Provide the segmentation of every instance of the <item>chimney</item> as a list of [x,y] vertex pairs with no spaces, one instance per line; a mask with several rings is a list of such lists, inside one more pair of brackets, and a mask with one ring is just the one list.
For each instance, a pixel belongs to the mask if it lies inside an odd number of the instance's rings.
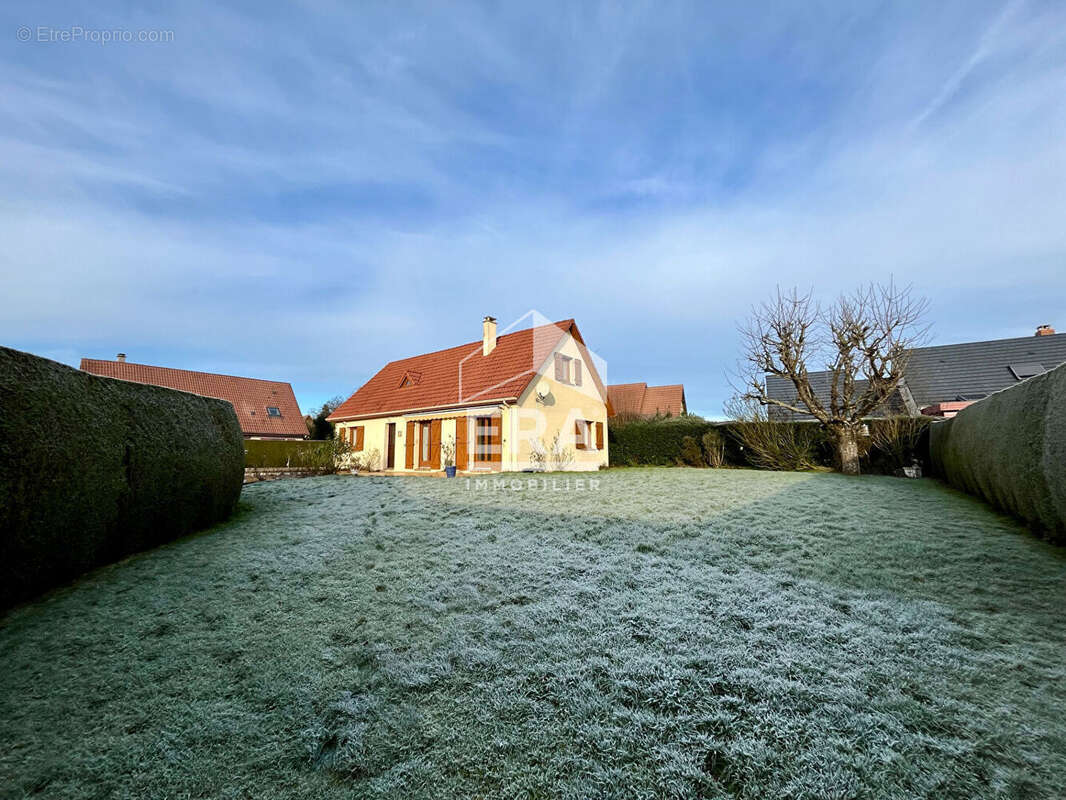
[[126,360],[126,354],[124,353],[118,353],[116,356],[116,361],[121,362],[125,362]]
[[1056,333],[1055,329],[1048,324],[1044,324],[1037,327],[1035,335],[1039,337],[1040,336],[1050,336]]
[[497,323],[496,318],[489,316],[485,316],[483,320],[483,355],[487,356],[495,349],[497,341]]

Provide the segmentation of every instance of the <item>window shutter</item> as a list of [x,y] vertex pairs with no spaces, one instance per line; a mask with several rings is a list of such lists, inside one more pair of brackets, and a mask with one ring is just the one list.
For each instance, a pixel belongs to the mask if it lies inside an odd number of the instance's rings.
[[582,362],[576,358],[573,362],[574,374],[574,384],[578,386],[582,386]]
[[584,450],[585,446],[583,432],[583,421],[578,419],[575,423],[575,450]]
[[359,426],[354,429],[355,437],[355,444],[354,449],[357,451],[362,451],[364,447],[364,426]]
[[490,463],[502,463],[502,417],[493,415],[490,419]]
[[603,450],[604,436],[604,426],[602,422],[595,422],[596,430],[596,446],[597,450]]
[[405,465],[407,469],[413,469],[414,455],[415,423],[409,420],[406,427],[405,450]]
[[554,358],[555,376],[556,381],[565,382],[563,357],[557,353]]
[[441,437],[442,419],[435,419],[431,421],[430,430],[430,465],[432,469],[439,470],[441,467]]
[[468,458],[469,432],[469,423],[470,417],[464,416],[456,418],[456,435],[455,462],[457,469],[464,470],[469,469]]

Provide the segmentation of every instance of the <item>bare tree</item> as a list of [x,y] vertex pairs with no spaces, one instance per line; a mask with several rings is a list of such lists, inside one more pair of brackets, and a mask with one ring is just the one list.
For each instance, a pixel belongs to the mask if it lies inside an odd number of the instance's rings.
[[[744,344],[745,375],[742,398],[815,418],[827,429],[835,447],[841,471],[852,475],[859,472],[859,437],[863,419],[881,407],[897,389],[905,373],[909,350],[924,341],[928,328],[921,324],[929,303],[912,295],[911,286],[899,290],[891,281],[886,285],[873,284],[839,297],[833,304],[824,307],[794,289],[784,295],[779,288],[774,299],[754,308],[750,319],[740,330]],[[794,401],[769,396],[765,381],[767,374],[788,380],[796,392]],[[809,363],[828,372],[828,386],[821,394],[810,384]]]

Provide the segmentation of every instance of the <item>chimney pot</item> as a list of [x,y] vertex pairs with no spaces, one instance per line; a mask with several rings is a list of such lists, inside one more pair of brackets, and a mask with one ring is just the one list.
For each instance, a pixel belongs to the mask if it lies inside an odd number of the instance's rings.
[[1048,324],[1044,324],[1037,327],[1035,335],[1038,336],[1048,336],[1053,335],[1056,333],[1054,328]]
[[483,320],[483,356],[487,356],[495,349],[497,341],[497,323],[496,318],[489,316],[485,316]]
[[124,353],[118,353],[116,356],[116,360],[119,362],[125,362],[126,360],[126,354]]

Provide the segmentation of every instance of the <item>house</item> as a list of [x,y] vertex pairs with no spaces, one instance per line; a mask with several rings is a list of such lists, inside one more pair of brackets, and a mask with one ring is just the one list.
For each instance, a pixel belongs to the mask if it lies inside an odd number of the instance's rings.
[[[898,389],[883,406],[879,415],[920,415],[952,417],[968,405],[993,393],[1066,363],[1066,334],[1056,334],[1051,326],[1041,325],[1034,336],[917,348],[910,350],[906,374]],[[767,375],[766,384],[768,396],[792,403],[797,396],[791,382],[781,377]],[[811,372],[809,378],[816,395],[826,403],[829,395],[829,372]],[[781,420],[810,419],[810,415],[801,415],[770,405],[771,418]],[[857,390],[861,393],[864,382],[859,381]]]
[[610,384],[607,388],[609,403],[613,411],[612,416],[619,416],[625,418],[650,418],[658,416],[677,416],[687,413],[687,408],[683,384],[650,387],[645,383]]
[[125,353],[119,353],[114,361],[83,358],[80,364],[80,370],[97,375],[164,387],[229,401],[233,406],[245,439],[268,439],[291,440],[308,438],[307,428],[290,383],[193,371],[127,362]]
[[[367,456],[378,450],[380,469],[403,471],[440,470],[452,452],[458,470],[466,472],[492,472],[533,469],[543,466],[548,469],[590,470],[608,464],[606,391],[576,323],[571,319],[498,335],[496,318],[484,317],[481,340],[388,363],[329,416],[340,437]],[[557,456],[552,462],[553,442]]]

